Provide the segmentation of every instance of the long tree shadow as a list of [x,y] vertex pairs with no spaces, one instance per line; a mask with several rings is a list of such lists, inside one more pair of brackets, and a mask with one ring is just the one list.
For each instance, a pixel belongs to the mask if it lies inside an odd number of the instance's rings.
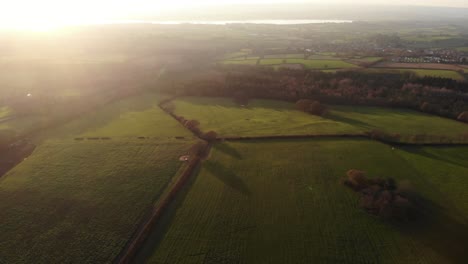
[[[426,157],[427,158],[435,160],[439,160],[453,165],[460,166],[466,168],[468,168],[468,162],[465,161],[465,163],[459,162],[444,155],[437,155],[433,153],[431,153],[427,151],[422,147],[417,147],[413,146],[411,147],[406,147],[400,148],[403,150],[409,153],[417,155]],[[438,148],[436,147],[430,147],[433,148]],[[468,156],[467,159],[468,161]]]
[[228,144],[222,143],[214,145],[214,149],[228,155],[232,157],[240,160],[242,157],[240,153],[234,148]]
[[[393,221],[392,224],[396,226],[400,231],[412,237],[433,250],[439,255],[453,263],[465,263],[468,258],[468,252],[467,248],[468,242],[468,223],[467,219],[460,215],[449,213],[447,209],[428,200],[417,196],[416,201],[416,210],[412,216],[410,221],[399,222]],[[453,212],[452,207],[449,211]]]
[[332,120],[336,122],[346,123],[347,124],[361,127],[369,129],[371,129],[376,128],[367,123],[359,120],[346,117],[338,115],[331,113],[332,114],[325,115],[325,118]]
[[235,190],[245,195],[250,196],[251,192],[248,187],[241,178],[234,174],[231,170],[227,168],[223,165],[218,162],[212,161],[206,161],[203,166],[207,170],[226,185]]

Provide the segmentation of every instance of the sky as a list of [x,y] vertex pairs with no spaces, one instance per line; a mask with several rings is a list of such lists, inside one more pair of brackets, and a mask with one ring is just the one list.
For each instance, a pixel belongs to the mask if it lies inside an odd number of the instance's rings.
[[386,0],[294,0],[290,1],[280,0],[200,0],[196,1],[190,0],[10,0],[0,0],[0,27],[7,27],[26,28],[30,27],[45,28],[65,24],[69,24],[92,23],[98,21],[109,20],[117,18],[128,17],[129,14],[150,13],[156,16],[165,12],[169,12],[180,9],[186,10],[191,8],[231,4],[261,4],[284,3],[292,4],[292,2],[301,3],[307,3],[323,5],[341,5],[345,4],[350,5],[368,4],[377,5],[416,5],[437,6],[468,7],[468,0],[394,0],[390,1]]

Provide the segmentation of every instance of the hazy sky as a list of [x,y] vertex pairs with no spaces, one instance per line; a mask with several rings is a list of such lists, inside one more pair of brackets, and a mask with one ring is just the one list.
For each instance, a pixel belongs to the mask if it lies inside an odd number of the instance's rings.
[[307,3],[325,5],[340,5],[344,4],[353,5],[365,4],[380,5],[418,5],[439,6],[468,7],[468,0],[394,0],[390,1],[386,0],[298,0],[294,1],[276,0],[200,0],[196,1],[192,0],[10,0],[0,0],[0,27],[6,27],[10,26],[17,27],[46,27],[51,25],[104,20],[142,12],[155,14],[162,13],[172,10],[196,8],[194,7],[204,5],[212,6],[226,4],[259,4],[284,3],[293,4],[293,2],[299,3]]

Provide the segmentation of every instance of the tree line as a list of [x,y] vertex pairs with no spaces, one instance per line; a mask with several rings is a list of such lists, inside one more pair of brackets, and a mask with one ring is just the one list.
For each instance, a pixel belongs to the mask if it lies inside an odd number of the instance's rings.
[[409,108],[411,109],[468,122],[466,111],[468,111],[468,83],[445,78],[433,77],[420,78],[411,73],[372,73],[360,71],[345,71],[333,73],[326,73],[318,71],[285,69],[277,70],[265,67],[233,66],[217,66],[211,69],[185,75],[180,72],[174,72],[167,74],[163,90],[181,95],[233,97],[237,102],[246,102],[250,98],[276,99],[286,101],[296,102],[302,99],[309,99],[331,104],[344,104],[395,107]]

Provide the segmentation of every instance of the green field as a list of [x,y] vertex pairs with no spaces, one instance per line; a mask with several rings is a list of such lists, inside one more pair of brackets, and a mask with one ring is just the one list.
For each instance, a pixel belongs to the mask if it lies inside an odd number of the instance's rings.
[[413,167],[423,174],[426,179],[438,187],[438,191],[453,201],[457,208],[466,216],[468,215],[468,194],[466,190],[468,187],[468,179],[467,175],[468,165],[468,147],[423,147],[417,148],[411,147],[407,147],[398,152],[407,162],[411,163]]
[[[284,58],[276,58],[279,56],[270,57],[266,56],[266,59],[260,59],[259,65],[267,65],[294,64],[299,64],[303,65],[306,69],[331,69],[354,68],[359,68],[355,65],[344,61],[338,58],[320,59],[312,59],[292,58],[295,57],[291,55]],[[223,64],[229,64],[252,65],[256,65],[258,60],[257,58],[251,59],[252,58],[243,59],[241,56],[240,58],[222,61]]]
[[159,108],[158,104],[163,96],[156,94],[146,94],[115,102],[105,106],[91,115],[87,115],[83,117],[66,124],[52,134],[60,138],[81,137],[149,137],[166,138],[183,137],[192,138],[192,134],[166,113]]
[[12,113],[11,114],[11,109],[7,107],[0,107],[0,119],[5,118],[11,115]]
[[263,59],[261,60],[260,61],[260,65],[275,65],[282,64],[288,60],[284,59]]
[[249,59],[245,60],[241,59],[243,60],[228,60],[222,61],[223,64],[230,65],[256,65],[258,60],[256,59]]
[[453,120],[430,115],[410,110],[373,107],[349,106],[331,106],[332,110],[328,117],[333,120],[344,122],[361,128],[367,131],[375,129],[394,134],[400,134],[405,142],[411,135],[421,135],[444,136],[451,138],[456,138],[463,135],[467,135],[468,131],[468,125]]
[[468,52],[468,47],[460,47],[456,49],[459,51]]
[[188,119],[194,119],[200,121],[200,128],[204,131],[214,130],[222,136],[258,136],[281,135],[299,135],[359,133],[361,130],[350,125],[337,121],[327,119],[311,115],[295,110],[293,104],[285,102],[264,100],[252,100],[247,107],[242,107],[234,103],[231,99],[221,98],[211,98],[193,97],[189,98],[179,99],[174,102],[176,107],[175,113]]
[[361,58],[357,58],[352,60],[355,61],[356,61],[364,63],[374,63],[379,61],[383,59],[382,57],[363,57]]
[[341,60],[315,60],[293,59],[289,59],[288,58],[287,63],[296,64],[303,64],[306,68],[311,69],[332,69],[351,68],[355,68],[359,67],[355,65]]
[[[0,263],[103,263],[112,262],[128,240],[141,220],[182,165],[179,159],[195,141],[191,133],[156,105],[163,97],[156,94],[145,94],[105,105],[94,111],[57,128],[49,129],[35,135],[34,139],[38,146],[32,155],[0,179],[0,232],[2,236],[0,243]],[[22,118],[2,123],[0,127],[23,129],[31,127],[37,128],[37,123]],[[86,140],[78,141],[74,137],[90,137]],[[174,137],[185,137],[182,140]]]
[[32,115],[30,116],[24,116],[12,119],[5,122],[0,123],[0,130],[8,130],[14,132],[15,134],[22,135],[34,132],[41,128],[45,126],[49,123],[50,119],[45,116],[37,115]]
[[[468,238],[463,231],[467,222],[462,222],[458,217],[456,204],[466,205],[468,198],[463,191],[468,185],[468,171],[466,160],[461,156],[467,154],[467,148],[455,150],[449,148],[432,150],[445,158],[436,162],[437,171],[428,176],[426,167],[433,159],[403,150],[393,150],[387,145],[365,140],[331,140],[257,141],[218,144],[214,147],[210,160],[206,161],[187,193],[180,196],[166,228],[156,230],[137,261],[145,259],[150,263],[384,263],[463,263]],[[358,208],[358,199],[354,193],[340,184],[339,180],[349,168],[357,168],[367,171],[369,175],[394,178],[408,181],[419,194],[443,209],[434,209],[429,217],[415,227],[399,227],[370,216]],[[451,180],[455,180],[460,185],[451,196],[441,193],[452,185]],[[461,216],[468,216],[466,209]],[[449,174],[449,180],[442,179]]]
[[239,52],[235,52],[229,53],[224,55],[223,58],[225,60],[235,59],[238,58],[242,58],[249,55],[249,53],[244,51],[237,51]]
[[205,98],[190,97],[182,99],[175,100],[175,113],[188,119],[194,119],[200,122],[200,128],[204,131],[215,130],[220,136],[260,136],[283,135],[322,135],[345,134],[357,134],[373,130],[379,130],[389,133],[402,135],[402,140],[407,141],[413,135],[426,135],[456,137],[468,134],[468,126],[462,123],[409,110],[372,107],[338,106],[331,106],[329,114],[324,118],[296,111],[293,103],[267,100],[253,100],[245,107],[241,107],[228,98]]
[[142,218],[148,211],[163,189],[181,165],[178,159],[188,148],[188,142],[136,141],[90,141],[76,142],[70,141],[52,141],[42,144],[29,158],[0,179],[0,232],[2,236],[0,243],[0,259],[6,263],[100,263],[111,262],[121,250]]
[[293,58],[297,58],[299,59],[304,58],[304,54],[300,53],[298,54],[285,54],[269,55],[265,55],[264,58],[267,59],[282,59]]

